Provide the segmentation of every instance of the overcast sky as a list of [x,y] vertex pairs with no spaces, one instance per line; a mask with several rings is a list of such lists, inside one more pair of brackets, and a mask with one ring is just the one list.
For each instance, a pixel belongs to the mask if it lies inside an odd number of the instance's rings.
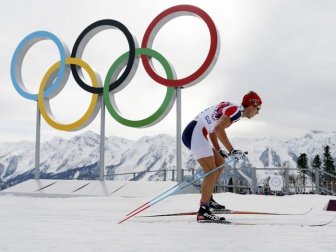
[[[20,41],[26,36],[34,31],[45,30],[53,33],[65,42],[71,50],[78,35],[90,24],[101,19],[115,19],[126,25],[141,45],[143,35],[147,27],[156,16],[167,8],[180,4],[191,4],[201,8],[209,14],[217,26],[221,39],[221,49],[217,63],[208,76],[196,85],[182,90],[182,128],[202,110],[221,101],[229,101],[239,104],[243,95],[250,90],[258,91],[264,102],[259,115],[251,120],[242,119],[227,130],[229,137],[277,137],[285,139],[302,135],[312,129],[327,131],[335,131],[336,121],[333,109],[336,104],[336,1],[316,0],[172,0],[131,0],[117,1],[113,0],[77,1],[3,0],[1,6],[0,60],[0,142],[28,140],[35,140],[36,102],[21,97],[13,87],[10,77],[10,64],[13,53]],[[179,78],[189,75],[198,68],[206,56],[210,41],[206,25],[201,19],[189,16],[176,18],[162,27],[154,41],[153,48],[161,53],[172,63]],[[132,82],[123,90],[116,94],[116,101],[122,113],[131,119],[140,119],[151,114],[163,100],[166,88],[154,82],[146,73],[141,64]],[[117,57],[128,50],[127,41],[119,30],[108,30],[100,33],[90,41],[84,52],[83,59],[98,72],[103,80],[109,67]],[[22,75],[27,88],[33,93],[37,92],[42,78],[49,66],[59,60],[57,48],[51,41],[44,41],[37,44],[28,52],[23,64]],[[81,116],[88,106],[91,95],[80,89],[71,76],[69,81],[60,94],[52,100],[51,107],[58,120],[70,123]],[[106,112],[106,134],[132,139],[138,139],[143,136],[164,133],[175,135],[176,123],[175,105],[168,116],[152,127],[141,129],[129,128],[118,123]],[[63,132],[52,128],[42,119],[42,141],[48,140],[55,136],[70,137],[88,130],[99,133],[99,114],[95,121],[81,131],[73,132]]]

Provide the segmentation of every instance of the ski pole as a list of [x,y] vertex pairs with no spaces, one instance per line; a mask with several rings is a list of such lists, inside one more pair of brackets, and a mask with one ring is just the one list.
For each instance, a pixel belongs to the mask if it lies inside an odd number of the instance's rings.
[[[141,208],[142,208],[149,204],[153,201],[154,201],[158,198],[167,193],[175,189],[181,185],[183,183],[187,181],[182,181],[180,182],[171,188],[162,193],[149,201],[140,206],[132,211],[125,216],[127,216],[131,215],[133,213]],[[201,170],[195,173],[193,177],[194,177],[203,171]]]
[[[158,198],[167,193],[173,190],[175,191],[182,183],[187,182],[185,181],[181,181],[181,182],[177,184],[171,188],[157,196],[153,199],[147,202],[146,202],[142,205],[138,207],[132,211],[127,214],[126,216],[128,216],[142,208],[145,208],[143,207],[149,208],[145,206],[147,206],[151,204],[151,202],[155,201]],[[238,160],[229,160],[229,157],[225,163],[229,165],[231,164],[228,164],[236,161]],[[200,173],[203,171],[201,170],[194,174],[193,178],[194,177],[195,177]],[[248,152],[244,152],[244,154],[248,155]],[[186,185],[189,186],[190,184]],[[195,182],[190,182],[193,183]],[[183,188],[185,188],[184,186]]]
[[182,183],[182,182],[177,185],[179,186],[174,186],[175,190],[171,190],[174,188],[172,188],[164,193],[161,194],[154,199],[148,202],[137,208],[137,210],[131,211],[133,212],[125,217],[125,218],[118,222],[118,224],[120,224],[127,220],[143,211],[161,201],[171,195],[176,191],[179,191],[194,183],[203,178],[222,168],[227,164],[225,163],[221,165],[195,179],[190,182],[189,182],[184,186],[180,188],[179,187]]

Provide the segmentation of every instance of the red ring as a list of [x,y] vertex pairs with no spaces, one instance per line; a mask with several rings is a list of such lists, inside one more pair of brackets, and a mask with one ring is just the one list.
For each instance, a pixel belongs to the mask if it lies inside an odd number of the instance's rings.
[[[205,22],[209,29],[211,42],[209,51],[207,56],[205,60],[201,66],[192,74],[184,78],[171,80],[163,78],[156,73],[153,69],[150,64],[151,59],[149,57],[142,55],[141,58],[145,69],[149,76],[155,81],[165,86],[172,87],[185,87],[190,86],[196,84],[198,79],[206,72],[213,62],[215,58],[217,52],[218,42],[218,35],[216,27],[212,19],[206,12],[199,8],[191,5],[179,5],[170,8],[164,11],[157,16],[151,23],[148,27],[143,37],[141,48],[146,48],[150,38],[151,34],[155,28],[164,18],[177,12],[190,12],[195,14],[199,17]],[[155,36],[151,39],[154,40]]]

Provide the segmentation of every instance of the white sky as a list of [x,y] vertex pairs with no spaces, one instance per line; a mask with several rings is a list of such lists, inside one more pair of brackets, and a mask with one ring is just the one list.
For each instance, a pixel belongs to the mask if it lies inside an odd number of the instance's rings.
[[[209,14],[218,28],[221,38],[221,51],[216,65],[210,74],[200,83],[182,91],[182,128],[204,108],[222,101],[240,102],[243,95],[250,90],[255,90],[262,96],[264,104],[259,115],[251,120],[243,119],[228,129],[229,137],[264,137],[271,136],[285,138],[299,136],[311,129],[335,131],[335,119],[331,110],[336,104],[335,98],[336,88],[336,2],[323,0],[190,0],[183,1],[171,0],[135,0],[117,1],[113,0],[73,1],[3,0],[1,7],[0,23],[2,28],[0,34],[0,142],[8,141],[35,140],[36,103],[20,96],[13,87],[10,77],[10,64],[12,55],[19,42],[27,35],[38,30],[45,30],[54,33],[68,45],[70,52],[78,35],[90,24],[101,19],[115,19],[126,25],[141,45],[143,35],[148,25],[159,13],[172,6],[179,4],[191,4],[201,8]],[[210,43],[207,29],[202,20],[194,17],[179,17],[166,24],[159,32],[154,42],[153,48],[163,54],[173,65],[179,77],[185,77],[197,69],[204,59]],[[130,85],[116,95],[117,102],[122,112],[131,119],[141,119],[154,111],[162,101],[165,93],[165,88],[151,80],[140,63],[139,69]],[[111,63],[128,48],[126,40],[118,30],[109,30],[100,33],[90,41],[84,52],[83,59],[96,69],[103,80]],[[56,46],[51,41],[44,41],[37,44],[28,52],[23,65],[23,78],[28,89],[35,94],[38,90],[41,79],[50,65],[59,60]],[[89,103],[90,95],[77,86],[71,77],[65,88],[51,103],[55,116],[62,121],[70,123],[83,114]],[[153,135],[163,133],[175,135],[175,105],[170,114],[157,125],[143,129],[134,129],[119,124],[106,113],[106,136],[114,135],[132,139],[137,139],[144,135]],[[42,120],[42,142],[55,136],[70,137],[80,132],[63,132],[52,128]],[[82,131],[91,130],[99,134],[100,116]]]

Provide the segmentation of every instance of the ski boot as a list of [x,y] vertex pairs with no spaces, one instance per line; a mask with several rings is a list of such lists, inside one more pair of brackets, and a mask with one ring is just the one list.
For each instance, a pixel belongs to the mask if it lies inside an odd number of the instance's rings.
[[226,210],[225,206],[218,203],[213,199],[213,197],[212,195],[209,203],[210,211],[215,214],[223,214],[227,211]]
[[210,207],[209,206],[201,205],[197,215],[197,222],[200,223],[228,223],[224,217],[220,217],[215,215],[210,211]]

